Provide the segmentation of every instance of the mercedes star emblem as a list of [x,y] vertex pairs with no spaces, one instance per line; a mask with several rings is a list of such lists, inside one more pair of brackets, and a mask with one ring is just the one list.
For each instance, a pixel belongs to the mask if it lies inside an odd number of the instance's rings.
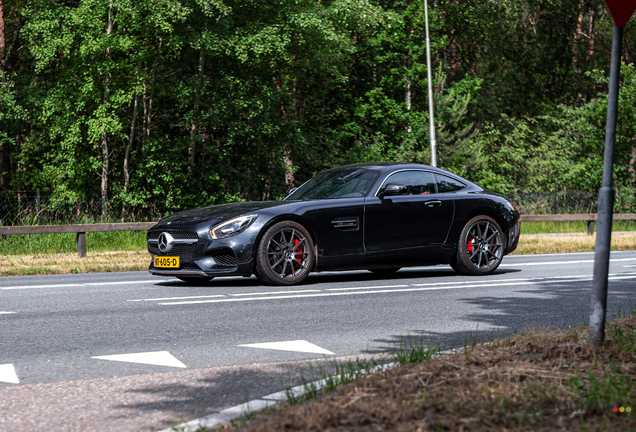
[[173,245],[173,241],[174,239],[171,234],[167,232],[164,232],[160,234],[158,241],[158,246],[160,250],[160,251],[165,253],[170,251],[172,249]]

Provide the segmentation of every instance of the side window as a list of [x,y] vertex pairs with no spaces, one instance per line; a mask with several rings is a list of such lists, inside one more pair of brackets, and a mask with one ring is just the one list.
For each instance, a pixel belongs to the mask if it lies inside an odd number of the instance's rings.
[[464,188],[467,186],[458,181],[444,175],[436,174],[437,182],[438,189],[439,193],[454,192]]
[[433,173],[422,171],[401,171],[388,177],[384,184],[385,187],[388,183],[407,185],[407,191],[406,195],[420,195],[437,193],[437,186],[434,175]]

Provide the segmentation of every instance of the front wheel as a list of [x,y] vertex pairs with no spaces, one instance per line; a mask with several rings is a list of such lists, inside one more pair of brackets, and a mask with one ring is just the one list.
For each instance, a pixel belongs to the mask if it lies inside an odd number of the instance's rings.
[[274,225],[267,230],[259,243],[256,258],[256,275],[260,281],[266,284],[281,285],[292,285],[302,282],[308,275],[312,269],[315,257],[313,241],[307,230],[301,225],[292,221],[283,221]]
[[505,236],[497,222],[489,216],[477,216],[468,221],[461,232],[457,248],[457,253],[455,259],[451,265],[458,273],[468,275],[485,275],[493,273],[498,267],[503,259],[506,241]]

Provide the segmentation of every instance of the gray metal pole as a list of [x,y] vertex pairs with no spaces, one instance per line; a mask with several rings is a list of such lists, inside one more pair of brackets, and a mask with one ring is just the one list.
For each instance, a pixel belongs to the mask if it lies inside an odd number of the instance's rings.
[[623,29],[618,27],[614,23],[612,45],[606,128],[602,186],[599,191],[597,215],[597,233],[593,274],[590,319],[589,325],[590,329],[589,340],[590,345],[597,347],[601,346],[604,341],[610,249],[614,195],[612,184],[617,115]]
[[429,119],[430,135],[431,157],[431,166],[435,167],[437,166],[436,155],[436,141],[434,123],[434,114],[433,99],[432,82],[431,63],[429,34],[428,23],[428,7],[427,0],[425,0],[425,18],[426,40],[427,68],[428,89],[429,103]]

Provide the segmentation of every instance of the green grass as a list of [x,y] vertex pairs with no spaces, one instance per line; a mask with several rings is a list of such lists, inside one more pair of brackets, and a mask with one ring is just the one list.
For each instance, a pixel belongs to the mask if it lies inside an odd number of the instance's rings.
[[[58,234],[44,234],[12,235],[0,236],[0,255],[24,255],[70,253],[77,251],[76,233],[60,233]],[[146,250],[146,231],[115,231],[113,232],[90,232],[86,233],[87,250],[94,252]]]
[[[536,234],[559,233],[582,233],[587,232],[587,223],[582,221],[574,221],[570,222],[562,221],[557,222],[521,222],[521,234]],[[625,231],[636,231],[636,221],[613,221],[612,232]]]
[[[62,233],[58,234],[41,234],[0,236],[0,255],[44,254],[69,253],[76,252],[76,235],[72,233]],[[87,250],[95,252],[146,250],[146,231],[117,231],[115,232],[106,232],[86,233]],[[582,233],[587,231],[586,222],[525,222],[521,224],[521,234],[564,233]],[[616,221],[613,225],[613,231],[636,231],[636,221]]]

